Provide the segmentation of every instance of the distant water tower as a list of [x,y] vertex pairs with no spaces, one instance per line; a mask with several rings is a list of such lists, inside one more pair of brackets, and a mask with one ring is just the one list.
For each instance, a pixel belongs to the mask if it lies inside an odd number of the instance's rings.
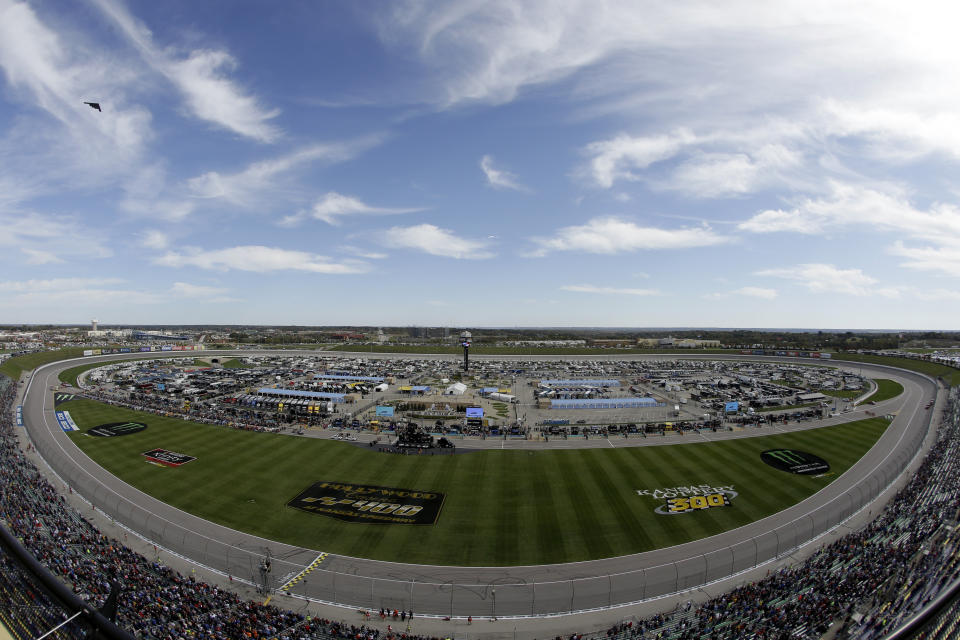
[[91,323],[91,327],[92,331],[97,331],[98,329],[98,320],[96,319],[92,319]]

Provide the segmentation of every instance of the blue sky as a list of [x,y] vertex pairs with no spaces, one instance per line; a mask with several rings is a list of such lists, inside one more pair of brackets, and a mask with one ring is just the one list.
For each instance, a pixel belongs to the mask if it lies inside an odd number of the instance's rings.
[[953,9],[940,3],[730,2],[432,2],[342,3],[43,1],[0,0],[0,323],[165,323],[507,326],[667,326],[957,329],[960,312],[960,192],[954,179],[960,155],[960,111]]

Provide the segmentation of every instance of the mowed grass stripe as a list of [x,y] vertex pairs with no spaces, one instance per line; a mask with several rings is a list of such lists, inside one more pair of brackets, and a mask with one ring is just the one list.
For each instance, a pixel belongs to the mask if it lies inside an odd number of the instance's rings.
[[[75,432],[69,436],[105,468],[158,498],[224,525],[288,543],[340,554],[428,564],[485,565],[552,563],[641,552],[738,527],[765,513],[780,510],[826,486],[867,451],[888,423],[880,419],[797,433],[703,444],[569,451],[485,451],[446,456],[401,456],[376,453],[365,447],[308,438],[240,431],[125,410],[80,399],[71,404],[71,413],[83,429],[108,422],[140,421],[150,425],[145,432],[114,438],[93,438]],[[350,523],[285,507],[286,503],[308,486],[322,480],[445,492],[446,502],[436,525],[391,525]],[[702,484],[733,484],[740,493],[732,507],[673,516],[656,515],[653,510],[665,501],[635,494],[637,490]],[[792,476],[761,463],[758,452],[774,448],[794,448],[820,455],[831,462],[835,475],[823,478]],[[145,463],[141,453],[156,446],[198,457],[180,468],[160,468]]]
[[[543,463],[538,459],[530,484],[532,491],[529,501],[533,508],[534,517],[532,522],[535,533],[530,537],[536,540],[536,553],[529,556],[536,563],[548,563],[553,556],[552,551],[558,543],[562,545],[564,539],[556,533],[560,531],[560,523],[557,510],[554,506],[555,497],[553,485],[543,468]],[[565,556],[565,549],[561,548],[560,554]],[[541,457],[538,452],[534,456]]]
[[[629,479],[625,485],[620,472],[620,467],[613,462],[621,456],[615,455],[600,456],[594,455],[594,459],[589,463],[588,470],[594,484],[606,499],[610,507],[609,514],[616,526],[603,526],[603,530],[614,555],[626,553],[622,551],[631,547],[634,536],[642,533],[643,527],[636,511],[639,501],[635,493],[631,491],[625,494],[623,488],[625,486],[629,487]],[[620,482],[614,481],[615,476]]]

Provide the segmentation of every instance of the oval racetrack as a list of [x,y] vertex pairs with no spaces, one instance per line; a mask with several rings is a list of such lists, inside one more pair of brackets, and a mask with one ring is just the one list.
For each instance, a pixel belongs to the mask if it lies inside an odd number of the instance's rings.
[[[305,549],[270,541],[203,520],[161,502],[114,477],[83,454],[60,429],[54,416],[50,386],[59,386],[58,373],[81,363],[145,358],[143,354],[111,355],[56,362],[38,369],[28,384],[23,406],[24,423],[38,451],[65,482],[94,505],[157,546],[219,572],[259,583],[258,566],[269,550],[273,562],[267,585],[307,598],[354,607],[414,609],[418,614],[444,616],[491,615],[498,617],[560,614],[627,604],[704,585],[750,569],[785,554],[837,526],[879,495],[910,464],[928,433],[931,414],[923,405],[936,398],[938,384],[928,376],[877,365],[853,365],[836,361],[823,363],[895,380],[904,386],[904,394],[869,408],[879,414],[894,412],[897,416],[875,446],[847,472],[812,497],[770,517],[715,536],[672,547],[634,555],[570,564],[479,568],[403,564],[324,554],[323,548]],[[491,360],[568,360],[696,358],[688,355],[620,356],[493,356]],[[243,351],[217,355],[315,355],[319,352]],[[405,354],[362,354],[366,357],[458,359],[454,356]],[[787,358],[709,355],[699,359],[794,361]],[[718,439],[772,433],[768,428],[756,431],[714,434]],[[860,411],[823,422],[829,424],[867,417]],[[542,443],[507,441],[509,447],[544,447]],[[165,357],[184,356],[180,353],[166,353]]]

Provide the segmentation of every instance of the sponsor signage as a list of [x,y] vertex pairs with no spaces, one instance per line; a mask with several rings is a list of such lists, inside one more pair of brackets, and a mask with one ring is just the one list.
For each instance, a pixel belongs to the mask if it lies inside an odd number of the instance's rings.
[[394,417],[394,406],[376,406],[375,415],[378,417]]
[[56,411],[55,416],[58,424],[64,432],[74,431],[78,431],[79,429],[68,412],[64,411]]
[[22,412],[22,405],[16,407],[16,421],[18,426],[24,426]]
[[84,350],[83,352],[83,356],[92,356],[93,354],[93,350]]
[[178,467],[197,458],[190,456],[158,448],[141,454],[146,457],[149,461],[157,463],[166,466]]
[[59,392],[54,394],[54,400],[55,406],[59,406],[59,405],[72,400],[76,397],[72,394]]
[[466,418],[483,418],[484,412],[483,407],[466,407]]
[[92,436],[101,437],[112,437],[128,435],[140,432],[147,428],[147,424],[136,422],[118,422],[104,424],[88,429],[85,433]]
[[440,492],[322,481],[313,484],[286,504],[293,508],[350,522],[368,523],[432,525],[437,521],[446,495]]
[[811,453],[790,449],[771,449],[761,453],[761,460],[771,466],[785,472],[803,475],[819,475],[829,471],[830,466],[827,461]]
[[152,350],[151,347],[147,346],[142,346],[144,347],[139,347],[139,351],[142,352],[149,352]]
[[664,505],[654,511],[659,514],[675,514],[717,507],[730,506],[730,501],[726,495],[722,493],[712,493],[705,495],[696,495],[688,497],[679,497],[667,499]]
[[736,413],[739,409],[739,402],[726,402],[724,409],[725,413]]
[[706,483],[698,485],[668,487],[657,489],[645,489],[637,490],[638,495],[664,501],[653,510],[657,515],[672,515],[706,510],[712,508],[730,506],[738,494],[733,485],[723,485],[713,486]]

